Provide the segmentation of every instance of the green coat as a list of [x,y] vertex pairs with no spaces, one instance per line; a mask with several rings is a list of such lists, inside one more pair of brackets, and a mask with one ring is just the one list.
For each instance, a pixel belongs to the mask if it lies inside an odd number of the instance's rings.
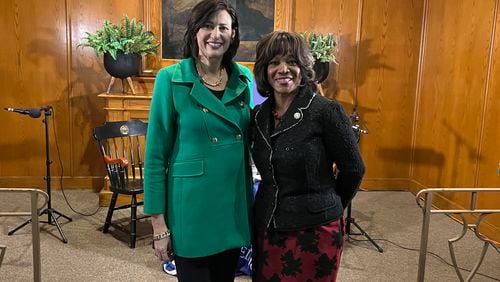
[[185,257],[194,257],[207,256],[229,249],[236,248],[250,244],[250,214],[252,202],[252,182],[247,140],[250,118],[251,72],[246,67],[233,63],[233,69],[222,100],[217,99],[199,80],[192,59],[184,59],[179,63],[160,70],[155,81],[149,119],[145,157],[144,212],[150,214],[163,213],[172,235],[173,248],[176,254]]

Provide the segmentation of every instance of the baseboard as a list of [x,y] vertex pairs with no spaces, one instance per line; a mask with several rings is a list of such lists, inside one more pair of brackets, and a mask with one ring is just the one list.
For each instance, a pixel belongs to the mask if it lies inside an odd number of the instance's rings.
[[[65,189],[92,189],[95,191],[99,191],[103,187],[104,179],[102,176],[94,176],[72,177],[64,176],[62,179],[62,187]],[[11,176],[5,177],[0,177],[0,187],[4,187],[9,188],[9,187],[22,188],[36,188],[44,190],[46,189],[46,181],[43,176],[29,176],[25,177]],[[51,190],[60,190],[61,186],[61,180],[60,176],[51,176]]]
[[402,178],[364,178],[360,187],[361,190],[372,191],[407,191],[410,184],[410,179]]

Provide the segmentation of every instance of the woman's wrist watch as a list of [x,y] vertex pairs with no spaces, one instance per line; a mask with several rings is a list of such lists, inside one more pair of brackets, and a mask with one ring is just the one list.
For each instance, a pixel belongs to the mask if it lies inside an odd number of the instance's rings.
[[169,235],[171,235],[169,230],[168,230],[164,232],[153,236],[153,241],[157,241],[165,239],[166,238],[171,236]]

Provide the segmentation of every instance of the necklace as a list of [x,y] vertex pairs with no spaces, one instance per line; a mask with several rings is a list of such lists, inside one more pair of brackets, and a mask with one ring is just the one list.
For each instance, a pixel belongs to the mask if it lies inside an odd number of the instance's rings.
[[281,115],[278,111],[272,110],[272,114],[274,119],[277,121],[281,121],[282,119],[282,113]]
[[222,72],[224,68],[222,67],[220,68],[219,73],[218,79],[214,82],[212,83],[207,81],[206,78],[206,74],[203,73],[200,69],[199,65],[197,64],[196,63],[196,68],[200,78],[203,83],[208,86],[213,87],[217,87],[221,85],[223,77]]

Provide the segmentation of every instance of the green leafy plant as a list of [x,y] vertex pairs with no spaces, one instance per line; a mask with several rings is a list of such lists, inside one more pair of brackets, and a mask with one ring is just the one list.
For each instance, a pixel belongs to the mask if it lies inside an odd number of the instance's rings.
[[83,38],[83,42],[77,46],[80,47],[92,47],[94,50],[98,58],[102,53],[108,53],[116,60],[117,53],[120,51],[126,54],[132,53],[141,55],[150,54],[156,54],[158,49],[159,45],[153,33],[145,30],[143,23],[139,22],[134,18],[130,19],[125,15],[122,19],[119,25],[113,24],[106,20],[103,22],[103,26],[101,30],[98,30],[94,33],[86,32],[87,36]]
[[323,34],[314,32],[303,32],[299,34],[306,40],[309,45],[312,55],[315,61],[324,62],[332,62],[336,63],[336,58],[333,52],[337,45],[336,39],[332,33]]

